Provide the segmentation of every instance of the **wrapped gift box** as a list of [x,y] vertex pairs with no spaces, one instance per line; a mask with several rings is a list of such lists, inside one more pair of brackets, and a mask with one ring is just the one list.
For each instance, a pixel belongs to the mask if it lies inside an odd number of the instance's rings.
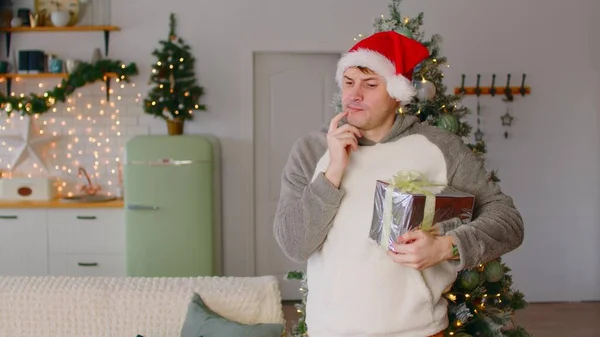
[[[396,242],[397,238],[408,231],[416,229],[423,223],[426,213],[426,193],[404,191],[387,182],[377,180],[375,193],[373,217],[369,236],[378,244],[387,250],[392,243]],[[473,195],[458,190],[452,187],[435,185],[422,188],[431,193],[431,199],[434,203],[430,217],[430,225],[457,217],[461,219],[463,223],[471,220],[475,199]]]

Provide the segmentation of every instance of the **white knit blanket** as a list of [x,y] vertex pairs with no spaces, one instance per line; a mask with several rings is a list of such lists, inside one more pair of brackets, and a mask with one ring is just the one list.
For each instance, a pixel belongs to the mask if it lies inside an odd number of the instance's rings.
[[175,278],[59,277],[0,277],[0,337],[134,337],[138,334],[148,337],[178,337],[193,293],[197,291],[211,309],[229,319],[246,324],[284,322],[279,288],[275,276],[259,277],[209,277]]

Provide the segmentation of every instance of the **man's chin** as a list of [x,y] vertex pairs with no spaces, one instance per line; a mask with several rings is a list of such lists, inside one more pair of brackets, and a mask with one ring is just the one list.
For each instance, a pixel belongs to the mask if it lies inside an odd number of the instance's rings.
[[365,122],[362,118],[357,118],[357,116],[348,115],[346,119],[347,119],[347,123],[355,127],[360,129],[364,126]]

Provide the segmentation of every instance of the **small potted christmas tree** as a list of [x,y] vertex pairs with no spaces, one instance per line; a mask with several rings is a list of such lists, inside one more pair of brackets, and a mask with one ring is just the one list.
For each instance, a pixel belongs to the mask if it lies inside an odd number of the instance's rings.
[[193,120],[193,111],[206,110],[206,106],[199,103],[199,99],[204,93],[204,89],[196,83],[194,68],[195,60],[190,51],[190,46],[186,44],[182,38],[177,36],[175,30],[176,23],[174,13],[170,14],[170,29],[168,39],[159,41],[161,48],[154,50],[153,54],[157,59],[153,65],[150,80],[152,87],[144,101],[144,112],[166,120],[169,135],[176,135],[183,134],[185,120]]

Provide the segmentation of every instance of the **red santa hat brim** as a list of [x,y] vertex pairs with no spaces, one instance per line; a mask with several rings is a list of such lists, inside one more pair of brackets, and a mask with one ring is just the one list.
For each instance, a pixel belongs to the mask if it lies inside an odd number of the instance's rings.
[[416,90],[411,82],[415,67],[429,57],[429,51],[425,46],[416,40],[407,37],[394,31],[385,31],[376,33],[360,41],[354,46],[339,60],[336,75],[336,79],[341,89],[344,78],[344,72],[351,67],[361,66],[369,69],[384,78],[387,83],[387,90],[390,96],[403,104],[409,103],[416,94]]
[[337,65],[336,81],[341,88],[344,80],[344,73],[348,68],[360,66],[365,67],[371,70],[382,77],[386,82],[388,94],[393,98],[400,102],[407,103],[416,95],[416,90],[409,79],[399,74],[397,76],[395,65],[387,58],[378,52],[368,49],[357,49],[342,56]]

